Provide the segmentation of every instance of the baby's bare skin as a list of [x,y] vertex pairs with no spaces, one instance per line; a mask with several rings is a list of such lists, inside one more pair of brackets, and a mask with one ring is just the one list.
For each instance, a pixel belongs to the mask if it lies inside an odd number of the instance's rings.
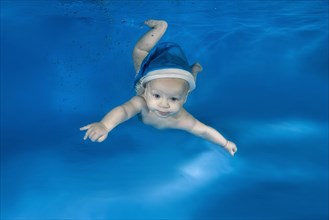
[[[204,124],[196,119],[183,108],[187,98],[189,90],[189,86],[185,80],[174,78],[162,78],[152,80],[146,84],[143,94],[135,96],[125,103],[113,109],[99,122],[93,123],[83,127],[79,130],[87,130],[84,139],[101,142],[107,138],[109,132],[121,123],[131,118],[137,114],[141,115],[143,123],[153,126],[159,129],[181,129],[219,145],[222,146],[233,156],[237,151],[236,145],[232,142],[227,140],[215,129]],[[135,70],[137,73],[143,60],[164,34],[168,26],[165,21],[149,20],[144,23],[151,28],[137,43],[133,52],[133,59]],[[191,66],[193,77],[196,78],[197,74],[202,70],[202,66],[198,62]]]

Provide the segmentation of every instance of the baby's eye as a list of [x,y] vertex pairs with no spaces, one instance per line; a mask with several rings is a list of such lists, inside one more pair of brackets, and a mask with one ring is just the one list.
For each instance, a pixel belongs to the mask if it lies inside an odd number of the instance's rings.
[[159,94],[153,94],[153,97],[157,99],[161,97],[160,96]]
[[174,97],[172,97],[171,100],[172,101],[174,102],[180,100],[178,98]]

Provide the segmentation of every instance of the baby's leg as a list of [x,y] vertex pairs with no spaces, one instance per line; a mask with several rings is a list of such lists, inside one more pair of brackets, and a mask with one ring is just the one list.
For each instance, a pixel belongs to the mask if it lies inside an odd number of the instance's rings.
[[144,22],[147,26],[151,28],[145,35],[141,37],[141,38],[136,44],[133,51],[133,60],[134,66],[136,73],[139,71],[141,63],[142,63],[143,59],[147,56],[149,52],[156,44],[161,38],[165,32],[168,26],[166,21],[158,20],[148,20]]

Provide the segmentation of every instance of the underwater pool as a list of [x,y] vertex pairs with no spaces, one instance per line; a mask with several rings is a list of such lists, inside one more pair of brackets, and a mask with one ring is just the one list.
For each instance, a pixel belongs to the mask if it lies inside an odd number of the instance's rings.
[[[143,1],[71,0],[43,1],[1,0],[1,8],[1,219],[41,219],[77,219],[81,220],[120,219],[284,219],[328,219],[328,0],[232,1]],[[143,125],[136,117],[117,127],[102,144],[84,140],[80,127],[91,122],[100,120],[107,111],[133,97],[134,70],[131,58],[132,47],[147,29],[142,22],[148,18],[166,19],[170,25],[162,41],[174,41],[182,46],[190,62],[200,61],[204,69],[199,75],[196,90],[191,93],[185,106],[195,117],[212,126],[237,144],[239,150],[234,158],[215,145],[185,132],[174,130],[159,130]]]

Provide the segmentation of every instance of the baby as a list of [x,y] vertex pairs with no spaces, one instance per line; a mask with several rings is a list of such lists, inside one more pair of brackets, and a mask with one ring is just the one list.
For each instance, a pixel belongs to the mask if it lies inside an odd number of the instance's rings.
[[165,32],[168,26],[165,21],[157,20],[148,20],[144,23],[151,28],[136,44],[133,51],[133,59],[134,67],[136,72],[135,87],[137,95],[132,98],[127,102],[113,109],[99,122],[93,123],[80,128],[81,131],[87,130],[83,140],[88,138],[92,141],[103,142],[107,137],[109,132],[121,123],[129,119],[138,114],[142,122],[160,129],[170,128],[184,130],[224,147],[232,156],[237,152],[237,148],[234,143],[226,139],[217,131],[213,128],[206,125],[196,119],[183,108],[183,106],[187,99],[188,94],[195,88],[195,82],[197,74],[203,69],[198,62],[190,66],[181,48],[176,44],[168,42],[157,44]]

